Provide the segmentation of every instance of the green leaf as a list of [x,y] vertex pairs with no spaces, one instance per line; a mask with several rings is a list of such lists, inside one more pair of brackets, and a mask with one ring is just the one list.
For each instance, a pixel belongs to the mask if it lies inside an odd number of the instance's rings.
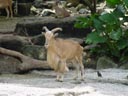
[[84,28],[82,27],[83,23],[81,22],[79,22],[77,21],[74,25],[75,28]]
[[128,40],[124,39],[126,38],[122,38],[117,42],[117,46],[119,50],[124,49],[126,47],[128,47]]
[[111,14],[107,13],[105,14],[100,16],[99,19],[108,24],[111,24],[112,25],[116,23],[117,22],[117,18],[116,18]]
[[79,28],[85,28],[90,27],[92,23],[91,24],[92,20],[91,22],[90,18],[86,17],[87,18],[83,17],[79,17],[79,19],[78,17],[74,26],[74,27]]
[[109,35],[111,39],[115,40],[119,40],[122,35],[122,33],[121,29],[119,29],[116,31],[109,32],[111,33]]
[[100,43],[104,43],[107,39],[104,37],[99,35],[101,34],[97,32],[93,32],[89,34],[88,34],[86,38],[86,43],[90,43],[88,44],[92,43],[95,44]]
[[111,13],[117,18],[125,16],[124,15],[126,10],[125,9],[122,5],[118,5],[114,11]]
[[97,31],[98,30],[103,30],[103,22],[97,19],[94,19],[93,22],[95,24],[93,24]]
[[121,0],[106,0],[109,5],[114,6],[121,3]]
[[128,0],[123,0],[126,6],[128,7]]
[[120,57],[120,50],[119,52],[118,48],[113,49],[115,50],[111,50],[111,54],[116,57]]

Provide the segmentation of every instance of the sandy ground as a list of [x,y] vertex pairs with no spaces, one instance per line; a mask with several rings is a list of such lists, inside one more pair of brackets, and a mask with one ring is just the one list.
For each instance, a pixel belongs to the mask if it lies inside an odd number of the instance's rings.
[[64,82],[58,82],[54,79],[56,75],[54,71],[33,71],[28,74],[24,74],[20,75],[16,74],[4,74],[0,75],[0,96],[115,96],[128,96],[128,77],[127,79],[128,74],[128,70],[116,69],[108,69],[100,70],[101,74],[102,72],[103,77],[101,78],[98,77],[95,70],[89,69],[86,70],[85,81],[76,80],[76,81],[72,79],[73,75],[75,72],[72,70],[65,74],[65,77]]

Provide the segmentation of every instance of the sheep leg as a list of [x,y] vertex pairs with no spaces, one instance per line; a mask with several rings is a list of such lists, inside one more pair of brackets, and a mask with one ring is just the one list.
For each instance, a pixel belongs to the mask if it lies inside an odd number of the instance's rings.
[[75,76],[72,78],[75,80],[77,80],[79,76],[79,65],[78,65],[76,60],[74,60],[73,59],[72,64],[74,64],[76,69],[75,72]]
[[58,71],[56,80],[60,82],[63,82],[64,74],[63,73],[59,73]]
[[63,82],[64,75],[64,71],[65,72],[69,71],[68,67],[66,65],[66,60],[61,60],[59,64],[57,77],[57,81]]
[[13,18],[12,6],[9,6],[10,11],[11,15],[11,18]]
[[64,73],[60,73],[60,77],[59,81],[62,82],[63,82],[64,77]]
[[81,79],[82,80],[84,80],[84,66],[82,62],[83,60],[82,61],[82,56],[78,56],[78,58],[76,55],[75,59],[78,64],[78,67],[76,67],[78,72],[78,73],[77,73],[79,77],[79,71],[80,69],[80,71],[81,75],[80,73]]
[[80,68],[80,74],[81,72],[80,77],[81,75],[81,80],[84,80],[84,67],[82,61],[82,56],[78,56],[80,57],[76,57],[76,61],[77,61],[79,65],[78,72]]
[[6,19],[10,18],[9,17],[9,12],[8,8],[4,8],[6,9],[7,16]]
[[80,61],[80,66],[81,76],[81,80],[84,80],[84,67],[82,61]]
[[75,71],[75,77],[72,79],[77,80],[79,76],[79,67],[80,66],[76,65],[76,71],[75,69],[76,73]]
[[59,81],[60,77],[60,73],[57,73],[57,75],[56,80]]

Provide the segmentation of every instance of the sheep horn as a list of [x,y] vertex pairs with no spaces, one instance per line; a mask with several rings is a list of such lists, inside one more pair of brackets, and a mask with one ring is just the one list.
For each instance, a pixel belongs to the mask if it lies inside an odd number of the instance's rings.
[[47,32],[51,31],[45,26],[42,28]]
[[58,28],[60,27],[56,28],[55,28],[50,31],[53,32],[53,33],[59,30],[60,31],[62,31],[62,28]]

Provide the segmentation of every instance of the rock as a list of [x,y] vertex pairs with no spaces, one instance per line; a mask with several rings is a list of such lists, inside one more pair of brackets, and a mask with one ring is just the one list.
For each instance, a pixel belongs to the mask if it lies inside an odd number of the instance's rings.
[[97,69],[103,69],[112,68],[116,68],[117,66],[118,65],[114,63],[110,58],[106,57],[100,57],[97,62]]
[[34,6],[37,8],[46,8],[51,9],[52,7],[52,5],[53,1],[43,0],[34,0],[33,5]]
[[37,8],[43,8],[43,0],[34,0],[33,5]]
[[77,6],[79,4],[80,0],[67,0],[68,3],[71,3],[71,6]]
[[125,69],[128,69],[128,63],[124,64],[119,68]]
[[86,11],[88,9],[84,6],[86,5],[84,5],[80,3],[80,5],[79,3],[76,7],[76,10],[84,9],[85,7]]
[[16,73],[18,70],[18,68],[21,62],[16,58],[13,57],[0,54],[0,73]]
[[91,68],[96,69],[96,60],[94,58],[90,58],[86,56],[83,56],[83,63],[86,69],[87,68]]
[[72,16],[72,14],[77,14],[77,11],[75,7],[71,7],[67,9],[70,10]]
[[43,46],[31,45],[25,45],[22,49],[22,53],[27,56],[31,57],[35,59],[42,60],[46,60],[46,50]]
[[43,35],[41,34],[39,35],[34,36],[31,38],[31,42],[32,41],[34,45],[44,45],[45,41],[45,39]]
[[82,29],[74,28],[74,24],[76,20],[77,17],[80,17],[78,16],[72,16],[74,17],[69,17],[61,19],[56,18],[52,17],[38,17],[34,18],[36,17],[27,18],[23,20],[22,21],[17,23],[15,30],[15,32],[19,35],[25,35],[23,31],[23,30],[25,27],[29,36],[33,36],[41,34],[42,31],[42,27],[45,26],[46,26],[50,29],[52,29],[56,27],[62,27],[63,31],[59,33],[59,36],[64,37],[73,37],[82,38],[86,36],[89,32],[91,32],[90,28],[84,28]]
[[79,14],[90,14],[90,11],[85,8],[81,8],[79,11]]

